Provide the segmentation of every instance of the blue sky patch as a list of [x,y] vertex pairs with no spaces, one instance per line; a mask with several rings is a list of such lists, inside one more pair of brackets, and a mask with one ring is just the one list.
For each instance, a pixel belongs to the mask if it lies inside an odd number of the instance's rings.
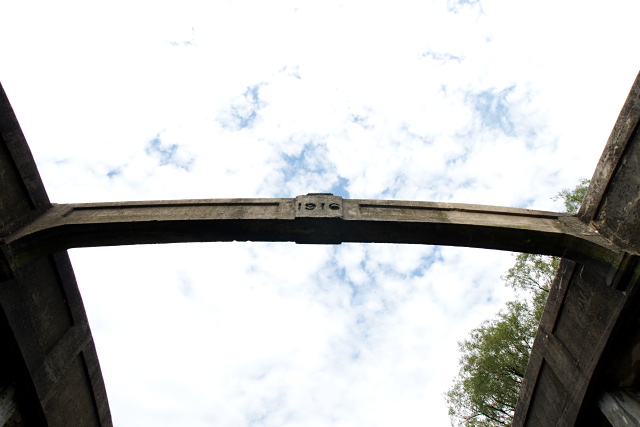
[[291,77],[293,77],[301,81],[301,77],[298,64],[297,65],[292,67],[286,66],[285,66],[281,69],[279,71]]
[[177,144],[168,145],[163,143],[159,134],[154,139],[149,142],[145,148],[145,152],[149,155],[155,157],[159,160],[161,166],[171,165],[189,171],[193,159],[186,161],[177,154],[179,147]]
[[481,4],[480,0],[448,0],[447,5],[447,10],[456,14],[460,13],[463,8],[468,7],[472,7],[476,5],[481,8]]
[[374,126],[369,123],[369,116],[365,116],[357,114],[352,114],[349,120],[354,123],[364,128],[365,129],[372,129]]
[[113,178],[116,176],[120,175],[121,173],[120,169],[111,169],[113,170],[109,170],[108,174],[107,172],[107,177],[109,178]]
[[[348,190],[349,180],[342,176],[337,175],[337,169],[332,161],[328,160],[327,150],[326,146],[322,143],[307,142],[298,155],[291,155],[283,153],[282,156],[284,163],[280,169],[285,183],[291,182],[301,178],[312,176],[321,177],[322,184],[318,186],[317,180],[314,188],[309,188],[308,191],[319,192],[329,192],[337,196],[345,198],[349,198],[350,194]],[[288,194],[282,194],[282,196],[288,197]]]
[[266,103],[260,99],[259,91],[262,84],[256,84],[256,85],[248,87],[240,98],[231,104],[227,110],[221,112],[218,121],[222,127],[230,130],[237,131],[251,127],[254,125],[260,109],[264,108]]
[[439,53],[431,51],[428,51],[424,53],[423,52],[422,57],[428,57],[436,61],[446,63],[450,61],[455,61],[459,63],[465,58],[461,56],[454,55],[447,53]]
[[500,91],[488,90],[472,95],[471,98],[472,108],[480,115],[483,125],[492,129],[498,129],[507,135],[514,136],[514,125],[512,120],[511,107],[508,97],[514,90],[514,85]]
[[349,185],[349,180],[339,175],[338,178],[329,191],[333,194],[345,198],[350,198],[350,194],[346,187]]
[[283,170],[285,176],[285,180],[289,180],[299,173],[321,173],[326,171],[326,165],[319,160],[325,157],[324,155],[318,151],[326,151],[326,148],[320,147],[316,144],[309,142],[304,145],[304,147],[298,155],[294,155],[282,154],[286,164]]

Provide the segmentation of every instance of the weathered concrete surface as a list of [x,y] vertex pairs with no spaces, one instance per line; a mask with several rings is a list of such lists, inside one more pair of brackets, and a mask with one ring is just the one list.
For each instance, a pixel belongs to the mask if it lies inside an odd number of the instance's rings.
[[[640,275],[638,257],[627,257],[613,273],[591,263],[583,264],[563,260],[547,301],[517,405],[514,426],[528,426],[611,425],[597,405],[603,394],[625,388],[638,389],[640,384]],[[633,86],[605,148],[578,216],[587,225],[630,253],[640,251],[640,134],[637,129],[640,118],[640,74]]]
[[6,261],[4,268],[5,274],[29,261],[52,252],[77,247],[156,243],[227,241],[293,241],[301,243],[335,244],[343,242],[398,243],[461,246],[555,255],[581,262],[617,266],[624,253],[571,214],[487,206],[426,202],[365,200],[350,200],[327,194],[312,194],[290,199],[228,199],[78,204],[55,205],[33,221],[17,229],[3,239],[1,247]]
[[[6,426],[111,426],[111,420],[105,388],[85,312],[68,256],[65,251],[48,254],[12,270],[10,277],[0,278],[0,340],[2,347],[0,354],[0,386],[9,385],[14,386],[17,408]],[[0,239],[49,210],[51,205],[26,142],[4,92],[0,86],[0,186],[2,193],[0,199]]]

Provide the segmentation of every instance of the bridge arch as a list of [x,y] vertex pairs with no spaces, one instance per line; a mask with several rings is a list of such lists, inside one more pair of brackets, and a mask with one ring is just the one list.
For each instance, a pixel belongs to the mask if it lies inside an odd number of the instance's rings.
[[[634,394],[620,389],[636,389],[640,383],[633,352],[639,340],[637,311],[640,270],[638,265],[640,208],[640,136],[637,130],[640,117],[640,79],[636,81],[594,175],[585,203],[578,215],[487,206],[407,201],[349,200],[328,194],[310,194],[288,199],[227,199],[77,204],[51,204],[28,147],[5,93],[0,91],[0,168],[4,192],[0,204],[0,337],[7,346],[0,375],[0,387],[11,384],[27,421],[35,425],[111,425],[107,396],[89,326],[66,249],[91,246],[198,241],[293,241],[305,244],[337,244],[343,242],[374,242],[466,246],[561,256],[565,258],[547,303],[519,400],[514,425],[567,425],[583,423],[606,412]],[[621,353],[625,362],[615,361]]]

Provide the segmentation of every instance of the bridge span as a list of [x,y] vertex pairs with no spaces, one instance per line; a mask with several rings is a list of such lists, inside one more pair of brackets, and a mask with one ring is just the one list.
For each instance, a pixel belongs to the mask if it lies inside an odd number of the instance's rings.
[[0,425],[9,418],[15,426],[110,426],[112,422],[102,375],[83,304],[66,250],[72,247],[205,241],[292,241],[303,244],[338,244],[342,242],[396,243],[462,246],[544,254],[564,257],[547,301],[517,405],[514,426],[616,425],[621,416],[640,422],[640,265],[640,131],[640,75],[634,84],[600,160],[581,210],[578,215],[489,206],[410,201],[353,200],[319,192],[286,199],[221,199],[75,204],[51,204],[29,149],[6,95],[0,88],[0,282],[0,338],[6,351],[0,352]]

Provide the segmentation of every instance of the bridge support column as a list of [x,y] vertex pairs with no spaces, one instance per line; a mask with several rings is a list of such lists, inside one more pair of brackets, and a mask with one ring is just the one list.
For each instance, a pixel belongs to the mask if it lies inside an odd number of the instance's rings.
[[598,401],[598,406],[611,424],[615,427],[622,426],[640,426],[640,393],[630,390],[616,390],[618,391],[604,392]]
[[11,417],[16,409],[16,405],[14,397],[15,389],[11,386],[0,386],[0,425],[4,425]]

